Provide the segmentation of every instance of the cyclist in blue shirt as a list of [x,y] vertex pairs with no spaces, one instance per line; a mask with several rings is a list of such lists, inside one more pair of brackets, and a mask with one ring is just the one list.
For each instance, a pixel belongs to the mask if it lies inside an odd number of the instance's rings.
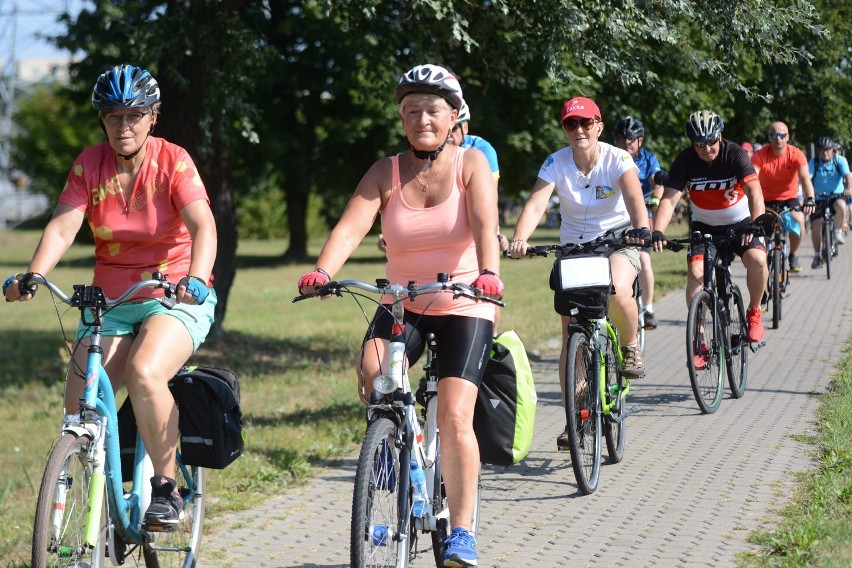
[[[653,220],[653,214],[663,193],[663,186],[655,182],[655,175],[662,170],[657,156],[643,147],[645,131],[643,123],[639,120],[628,116],[617,121],[614,128],[615,145],[628,152],[632,157],[637,168],[642,189],[649,212],[649,218]],[[650,255],[650,248],[642,248],[640,252],[641,271],[639,275],[644,309],[644,329],[649,330],[657,329],[657,321],[653,311],[654,277]]]
[[[846,197],[852,195],[852,176],[847,159],[836,153],[836,145],[830,137],[824,135],[817,142],[818,155],[808,161],[808,167],[814,188],[815,200],[823,203],[834,208],[837,221],[836,237],[839,244],[844,244],[843,230],[847,228],[846,207]],[[821,245],[821,235],[822,215],[821,211],[816,211],[811,216],[812,229],[811,234],[814,250],[819,252]],[[811,267],[815,269],[820,267],[820,255],[816,254]]]

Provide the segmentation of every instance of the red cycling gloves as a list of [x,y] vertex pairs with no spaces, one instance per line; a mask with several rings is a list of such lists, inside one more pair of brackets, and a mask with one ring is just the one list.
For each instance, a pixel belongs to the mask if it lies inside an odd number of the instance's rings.
[[[322,286],[330,281],[330,277],[325,271],[315,270],[315,271],[305,274],[298,280],[298,288],[301,294],[314,292]],[[307,288],[312,288],[314,289],[304,290]]]
[[477,289],[480,289],[484,295],[498,299],[502,298],[504,291],[504,285],[500,278],[494,273],[488,270],[484,270],[477,279],[473,282],[472,286]]

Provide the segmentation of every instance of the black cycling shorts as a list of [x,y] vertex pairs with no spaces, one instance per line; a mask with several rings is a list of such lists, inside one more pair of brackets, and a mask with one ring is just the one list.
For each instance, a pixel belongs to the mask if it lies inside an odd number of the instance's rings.
[[786,207],[793,211],[801,211],[802,208],[801,203],[796,197],[784,200],[771,200],[765,202],[765,209],[771,209],[777,212],[781,212]]
[[[703,234],[709,234],[715,236],[727,236],[729,228],[736,230],[753,223],[749,217],[739,222],[728,225],[713,226],[698,222],[693,222],[691,226],[691,232],[699,231]],[[737,256],[741,257],[747,250],[754,249],[759,249],[766,253],[767,247],[766,242],[766,238],[762,236],[755,236],[748,245],[743,246],[739,240],[736,240],[729,250],[733,251]],[[689,250],[687,256],[688,263],[700,261],[703,259],[705,247],[702,243],[690,244]]]
[[[486,319],[453,315],[435,316],[406,311],[404,315],[406,347],[406,352],[410,367],[414,366],[425,350],[425,335],[433,332],[438,343],[437,371],[439,379],[446,377],[460,377],[479,386],[490,354],[493,337],[493,323]],[[376,338],[391,340],[393,319],[387,308],[379,307],[368,329],[364,341]],[[367,351],[364,356],[371,356]]]
[[815,201],[815,210],[810,216],[811,221],[823,219],[824,209],[826,206],[833,207],[834,203],[839,200],[845,200],[844,194],[832,194],[826,197],[818,197]]

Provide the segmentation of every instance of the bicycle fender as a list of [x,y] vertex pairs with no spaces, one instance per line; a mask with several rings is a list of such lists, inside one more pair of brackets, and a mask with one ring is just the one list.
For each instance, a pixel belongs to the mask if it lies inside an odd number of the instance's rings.
[[74,434],[78,437],[87,437],[91,440],[95,439],[95,435],[93,432],[82,426],[72,425],[68,425],[62,428],[62,433],[70,433]]

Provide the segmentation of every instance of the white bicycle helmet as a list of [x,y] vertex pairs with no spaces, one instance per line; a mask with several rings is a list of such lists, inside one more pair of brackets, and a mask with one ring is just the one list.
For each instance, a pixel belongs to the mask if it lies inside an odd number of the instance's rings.
[[703,110],[691,114],[685,126],[685,132],[688,138],[694,143],[706,143],[714,141],[719,137],[724,127],[724,122],[720,117],[711,111],[707,110]]
[[449,102],[453,108],[460,110],[463,104],[463,95],[459,80],[443,67],[431,64],[424,64],[416,66],[404,74],[400,79],[395,91],[396,99],[398,103],[407,95],[413,93],[430,93],[439,95]]
[[458,125],[464,122],[468,122],[471,120],[469,107],[465,101],[463,101],[456,120],[455,124]]

